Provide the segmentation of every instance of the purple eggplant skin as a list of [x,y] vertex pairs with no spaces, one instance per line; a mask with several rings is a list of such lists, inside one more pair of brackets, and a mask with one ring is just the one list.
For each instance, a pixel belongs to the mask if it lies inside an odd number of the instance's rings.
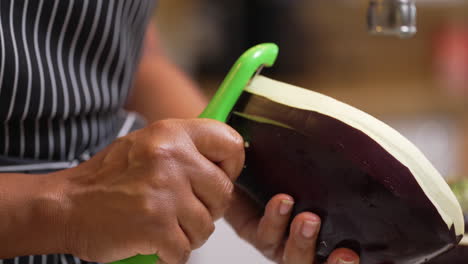
[[[453,226],[449,229],[408,168],[403,165],[366,134],[338,120],[319,113],[299,109],[276,103],[260,96],[244,93],[238,102],[228,122],[234,128],[242,135],[247,143],[245,167],[237,183],[244,190],[261,206],[265,206],[271,197],[280,193],[286,193],[295,198],[294,216],[305,211],[312,211],[322,218],[322,224],[317,251],[318,258],[325,259],[337,247],[349,247],[361,255],[361,264],[412,264],[423,263],[453,248],[460,240],[462,236],[456,236]],[[237,113],[261,117],[279,122],[287,127],[255,121]]]
[[[427,264],[467,264],[468,262],[468,245],[464,244],[459,244],[453,249],[443,254],[428,262]],[[468,230],[468,216],[465,211],[464,215],[465,229],[466,230]],[[468,237],[468,234],[465,234],[465,237]]]
[[433,260],[429,261],[428,264],[467,264],[468,262],[468,246],[464,245],[460,245],[446,253],[442,255],[437,257]]

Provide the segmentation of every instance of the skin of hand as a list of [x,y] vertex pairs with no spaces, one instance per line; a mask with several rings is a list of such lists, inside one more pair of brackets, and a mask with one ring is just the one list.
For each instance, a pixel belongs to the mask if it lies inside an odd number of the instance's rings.
[[[289,236],[285,238],[291,216],[294,200],[291,196],[284,194],[278,194],[271,199],[263,212],[256,207],[254,202],[240,189],[236,187],[234,197],[228,210],[225,215],[226,219],[236,231],[239,236],[254,246],[269,259],[281,264],[307,264],[318,263],[315,254],[316,245],[321,223],[320,218],[315,214],[308,212],[301,213],[294,218],[291,224],[289,232]],[[359,256],[351,250],[342,248],[334,251],[329,257],[326,264],[359,264]]]
[[196,119],[194,120],[167,120],[158,122],[117,140],[106,149],[87,162],[71,170],[63,171],[62,176],[68,181],[63,190],[65,207],[62,214],[66,224],[66,252],[88,261],[108,262],[127,258],[139,254],[158,254],[162,263],[186,263],[192,249],[200,247],[208,238],[214,230],[214,221],[223,215],[230,202],[234,188],[233,182],[239,174],[244,162],[243,140],[233,129],[224,124],[210,120]]

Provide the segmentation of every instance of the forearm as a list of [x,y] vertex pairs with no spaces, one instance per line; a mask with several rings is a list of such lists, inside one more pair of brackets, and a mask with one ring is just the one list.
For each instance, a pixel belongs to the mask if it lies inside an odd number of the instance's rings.
[[65,244],[62,238],[64,235],[64,224],[60,215],[60,211],[64,207],[61,182],[57,174],[32,175],[20,174],[0,174],[0,258],[9,258],[17,256],[58,253],[63,253]]
[[206,99],[193,81],[165,56],[161,49],[157,40],[157,30],[153,24],[148,27],[145,39],[142,57],[135,79],[134,87],[128,102],[127,108],[138,112],[144,116],[150,122],[168,118],[193,118],[200,114],[206,105]]
[[[151,122],[168,118],[193,118],[200,114],[205,106],[206,102],[205,98],[192,82],[170,62],[164,58],[160,58],[151,62],[143,61],[140,67],[135,84],[134,92],[130,101],[129,108],[138,112],[145,116]],[[149,58],[144,59],[149,61]]]

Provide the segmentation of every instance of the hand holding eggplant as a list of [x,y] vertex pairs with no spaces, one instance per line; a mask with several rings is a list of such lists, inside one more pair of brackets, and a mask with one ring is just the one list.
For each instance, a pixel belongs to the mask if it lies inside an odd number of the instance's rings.
[[[319,217],[313,213],[307,212],[302,213],[296,216],[293,220],[288,233],[288,227],[294,203],[294,199],[290,196],[285,194],[280,194],[273,197],[266,206],[263,216],[252,200],[241,189],[236,189],[234,198],[231,205],[226,214],[225,217],[237,232],[239,236],[249,242],[268,258],[278,263],[285,264],[307,264],[316,263],[316,244],[321,222]],[[327,264],[359,264],[359,258],[356,253],[350,250],[341,248],[334,251],[328,258]],[[286,240],[284,239],[289,232],[289,234]]]

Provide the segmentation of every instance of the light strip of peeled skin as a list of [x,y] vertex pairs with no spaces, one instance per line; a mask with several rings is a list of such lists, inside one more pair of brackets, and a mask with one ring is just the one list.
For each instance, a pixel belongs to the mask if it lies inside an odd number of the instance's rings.
[[415,146],[395,130],[384,123],[369,115],[353,107],[322,94],[287,84],[272,80],[263,76],[258,76],[254,78],[246,89],[247,92],[257,95],[265,97],[274,102],[299,109],[317,112],[329,116],[363,132],[376,142],[411,171],[421,188],[437,210],[449,229],[454,226],[456,236],[464,234],[464,222],[461,208],[456,198],[450,189],[448,185],[433,166]]
[[468,235],[466,234],[465,234],[459,244],[460,245],[464,246],[468,246]]

